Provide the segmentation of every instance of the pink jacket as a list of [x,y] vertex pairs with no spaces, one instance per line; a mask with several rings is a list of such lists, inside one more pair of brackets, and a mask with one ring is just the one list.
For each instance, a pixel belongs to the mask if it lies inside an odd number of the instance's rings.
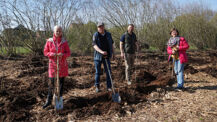
[[49,59],[49,66],[48,70],[49,76],[50,78],[54,78],[56,76],[57,64],[56,66],[57,62],[57,57],[53,55],[57,54],[57,50],[55,45],[58,43],[58,53],[60,53],[60,52],[64,55],[59,57],[59,77],[64,77],[68,76],[68,64],[66,60],[66,58],[70,56],[70,51],[67,41],[63,38],[59,38],[59,39],[54,36],[55,37],[47,39],[47,41],[44,48],[44,55],[48,57]]
[[[182,65],[182,63],[186,63],[188,61],[186,51],[189,47],[189,46],[187,42],[184,37],[180,37],[179,48],[179,59],[181,63]],[[169,55],[169,58],[172,54],[172,50],[171,47],[168,46],[167,49],[167,51]]]

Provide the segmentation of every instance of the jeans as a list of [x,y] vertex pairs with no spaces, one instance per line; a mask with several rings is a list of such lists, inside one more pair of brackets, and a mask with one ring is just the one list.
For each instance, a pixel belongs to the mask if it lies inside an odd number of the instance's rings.
[[184,64],[182,64],[181,65],[180,60],[175,60],[174,65],[174,69],[177,79],[177,83],[178,81],[177,87],[182,88],[184,84]]
[[106,71],[106,76],[107,84],[107,88],[111,88],[111,81],[108,70],[107,71],[106,59],[109,67],[110,72],[111,71],[110,60],[108,59],[102,58],[101,62],[100,60],[94,60],[95,68],[96,71],[95,76],[95,86],[99,86],[100,82],[101,67],[102,62],[103,63],[105,71]]

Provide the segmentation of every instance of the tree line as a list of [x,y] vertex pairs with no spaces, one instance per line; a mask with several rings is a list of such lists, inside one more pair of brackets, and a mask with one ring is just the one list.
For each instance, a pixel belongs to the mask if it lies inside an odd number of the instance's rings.
[[131,23],[135,25],[135,31],[138,40],[143,48],[147,45],[152,49],[163,51],[170,36],[169,33],[170,29],[174,27],[178,29],[181,36],[184,36],[188,41],[192,49],[217,49],[217,12],[211,9],[203,2],[194,2],[186,4],[185,6],[179,3],[172,2],[171,0],[89,0],[85,1],[73,0],[65,0],[61,1],[55,0],[44,0],[40,1],[34,0],[29,1],[27,0],[11,0],[7,1],[0,1],[1,8],[0,9],[0,51],[7,55],[17,55],[16,47],[21,47],[26,49],[35,54],[42,54],[43,47],[46,41],[46,39],[52,36],[52,29],[54,25],[59,25],[63,27],[65,36],[68,41],[71,48],[72,52],[82,54],[88,54],[93,51],[92,44],[92,34],[97,31],[96,22],[103,21],[106,25],[107,31],[111,32],[116,48],[118,48],[121,35],[126,31],[127,25]]

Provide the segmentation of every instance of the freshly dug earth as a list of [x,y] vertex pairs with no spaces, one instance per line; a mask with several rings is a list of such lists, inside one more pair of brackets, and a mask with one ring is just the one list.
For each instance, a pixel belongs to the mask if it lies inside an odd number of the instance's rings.
[[[186,92],[175,92],[171,86],[175,87],[175,79],[171,78],[171,62],[167,63],[167,54],[154,52],[139,54],[136,62],[135,71],[133,75],[133,83],[129,86],[126,84],[124,70],[125,72],[124,62],[118,57],[111,63],[112,69],[112,76],[116,90],[120,94],[122,101],[121,103],[116,103],[111,100],[112,93],[106,91],[105,72],[102,65],[101,87],[103,92],[95,93],[94,80],[94,75],[95,71],[92,56],[81,56],[71,57],[68,59],[69,65],[69,75],[66,79],[64,86],[64,110],[60,113],[56,113],[52,105],[44,110],[42,107],[46,99],[48,83],[48,61],[46,57],[36,56],[21,57],[11,58],[8,60],[5,58],[0,59],[0,79],[1,83],[0,96],[0,121],[60,121],[91,120],[114,121],[122,120],[131,121],[137,120],[141,121],[163,121],[167,120],[182,121],[191,120],[190,116],[185,115],[187,111],[183,110],[185,117],[179,118],[174,115],[172,119],[168,119],[167,113],[169,115],[176,110],[182,108],[182,101],[178,104],[171,98],[166,97],[167,93],[171,96],[176,96],[177,99],[197,93],[200,89],[196,89],[190,85],[196,81],[199,84],[212,83],[213,86],[200,88],[208,89],[207,93],[214,90],[217,88],[216,75],[217,68],[216,63],[216,51],[208,51],[204,52],[189,52],[189,62],[185,67],[185,74],[187,88]],[[195,113],[194,118],[197,118],[197,114],[199,120],[207,120],[215,120],[216,116],[216,108],[217,104],[216,99],[210,104],[213,108],[205,109],[213,114],[203,114],[203,115]],[[205,83],[201,81],[201,78],[196,76],[202,76],[211,77],[211,79],[206,81]],[[189,98],[185,98],[190,103],[195,99]],[[168,102],[168,107],[162,108],[161,104],[167,105]],[[196,104],[193,108],[187,108],[193,110],[197,109]],[[149,116],[151,112],[153,114],[151,118]],[[201,102],[203,98],[198,98]],[[206,94],[199,93],[202,95],[208,95]],[[170,107],[174,107],[171,111]],[[166,114],[164,110],[168,111]]]

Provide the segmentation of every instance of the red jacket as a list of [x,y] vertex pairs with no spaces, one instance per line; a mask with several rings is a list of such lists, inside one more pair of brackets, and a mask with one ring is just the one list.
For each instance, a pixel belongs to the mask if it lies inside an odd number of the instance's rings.
[[60,38],[62,37],[56,39],[55,35],[53,38],[51,38],[47,39],[47,41],[44,48],[44,55],[48,57],[49,59],[49,67],[48,69],[49,77],[52,78],[56,77],[57,63],[57,57],[53,55],[57,54],[57,50],[55,45],[57,44],[58,46],[58,53],[62,53],[64,55],[59,57],[59,77],[64,77],[68,76],[68,64],[66,58],[70,56],[70,50],[67,42],[64,38]]
[[[180,37],[179,48],[178,53],[179,51],[179,59],[181,63],[182,65],[182,63],[186,63],[188,61],[186,51],[189,47],[189,46],[187,42],[184,37]],[[172,54],[172,50],[171,47],[168,46],[167,49],[167,51],[169,55],[169,58]]]

